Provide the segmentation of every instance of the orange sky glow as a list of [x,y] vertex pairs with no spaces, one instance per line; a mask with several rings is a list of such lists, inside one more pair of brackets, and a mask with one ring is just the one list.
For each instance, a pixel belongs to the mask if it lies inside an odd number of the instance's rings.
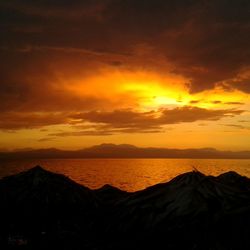
[[[130,144],[144,147],[189,148],[213,147],[218,149],[239,150],[250,150],[250,66],[249,45],[243,41],[249,41],[249,26],[240,19],[249,15],[243,9],[240,17],[234,16],[230,19],[235,6],[228,6],[228,11],[218,9],[217,2],[184,6],[173,3],[177,15],[172,15],[167,2],[156,0],[155,6],[145,6],[137,9],[137,15],[130,15],[137,8],[132,0],[119,5],[107,0],[101,2],[97,1],[73,4],[69,7],[61,4],[59,12],[57,4],[50,6],[39,2],[37,7],[29,3],[0,3],[0,7],[7,13],[13,13],[20,18],[18,22],[5,18],[1,26],[5,35],[0,44],[0,55],[2,59],[0,70],[0,150],[11,150],[29,148],[43,148],[78,149],[101,143]],[[29,21],[36,16],[36,22]]]
[[[10,149],[31,147],[32,148],[40,148],[55,147],[69,149],[80,148],[104,142],[117,143],[127,143],[145,147],[152,146],[183,148],[212,147],[223,149],[230,149],[239,150],[248,149],[249,145],[250,126],[249,95],[243,92],[236,90],[225,91],[219,87],[193,94],[189,92],[188,80],[180,76],[171,74],[161,75],[155,72],[143,70],[137,71],[110,69],[102,69],[99,74],[95,74],[84,77],[58,77],[57,81],[53,87],[55,92],[69,96],[73,99],[82,100],[86,99],[94,100],[90,107],[81,109],[78,103],[75,107],[70,103],[66,102],[61,106],[61,110],[50,111],[9,112],[10,118],[6,117],[6,123],[11,127],[1,130],[1,146]],[[169,118],[164,121],[155,121],[161,117],[164,111]],[[214,114],[208,113],[214,111]]]

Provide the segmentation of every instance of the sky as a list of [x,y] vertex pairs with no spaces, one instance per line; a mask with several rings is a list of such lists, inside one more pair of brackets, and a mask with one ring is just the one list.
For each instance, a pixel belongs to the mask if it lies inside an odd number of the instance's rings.
[[131,144],[143,147],[196,148],[212,147],[222,150],[250,150],[250,1],[246,0],[93,0],[35,0],[1,0],[0,8],[0,150],[12,150],[28,148],[46,148],[77,149],[103,143]]

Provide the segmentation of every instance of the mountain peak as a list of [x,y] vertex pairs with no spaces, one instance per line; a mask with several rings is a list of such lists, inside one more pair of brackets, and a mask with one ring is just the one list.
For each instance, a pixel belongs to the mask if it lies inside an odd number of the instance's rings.
[[32,174],[40,175],[41,174],[50,174],[48,173],[55,174],[47,170],[39,165],[36,165],[36,166],[28,170],[27,173]]
[[129,144],[116,144],[108,143],[104,143],[97,146],[105,148],[109,147],[108,148],[110,147],[117,148],[136,148],[136,146]]
[[179,175],[173,179],[172,178],[171,182],[182,183],[190,185],[195,184],[201,181],[205,178],[207,177],[202,173],[197,170],[193,170],[193,171],[181,174],[182,175]]
[[46,171],[47,172],[46,170],[39,165],[36,165],[36,166],[30,169],[29,168],[29,172],[42,172]]
[[233,171],[229,171],[229,172],[224,173],[218,176],[217,179],[223,183],[229,185],[233,185],[238,184],[236,185],[241,186],[247,189],[249,189],[250,187],[250,182],[249,178],[245,177],[246,176],[241,176],[241,175]]

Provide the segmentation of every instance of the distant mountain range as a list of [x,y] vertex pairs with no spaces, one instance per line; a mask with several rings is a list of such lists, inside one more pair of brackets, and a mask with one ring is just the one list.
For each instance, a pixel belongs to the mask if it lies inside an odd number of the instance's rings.
[[18,151],[4,152],[0,152],[0,159],[41,159],[48,158],[46,159],[59,158],[186,158],[209,159],[250,159],[250,151],[221,151],[211,148],[189,149],[179,149],[157,148],[152,147],[142,148],[127,144],[122,144],[118,145],[114,144],[103,144],[79,150],[70,151],[68,150],[60,150],[55,148],[41,149],[30,149]]

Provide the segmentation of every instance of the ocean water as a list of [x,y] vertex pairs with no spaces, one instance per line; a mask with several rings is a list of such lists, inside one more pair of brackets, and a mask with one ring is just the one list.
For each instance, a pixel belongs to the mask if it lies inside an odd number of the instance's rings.
[[228,171],[235,171],[242,175],[250,177],[250,160],[201,159],[49,159],[47,160],[44,159],[40,160],[29,160],[7,161],[0,161],[0,178],[26,170],[36,165],[40,165],[46,169],[54,172],[63,174],[69,177],[79,183],[93,189],[99,188],[107,183],[123,190],[132,191],[140,190],[152,185],[162,182],[166,182],[178,175],[185,172],[192,171],[194,168],[208,175],[215,175],[215,176]]

